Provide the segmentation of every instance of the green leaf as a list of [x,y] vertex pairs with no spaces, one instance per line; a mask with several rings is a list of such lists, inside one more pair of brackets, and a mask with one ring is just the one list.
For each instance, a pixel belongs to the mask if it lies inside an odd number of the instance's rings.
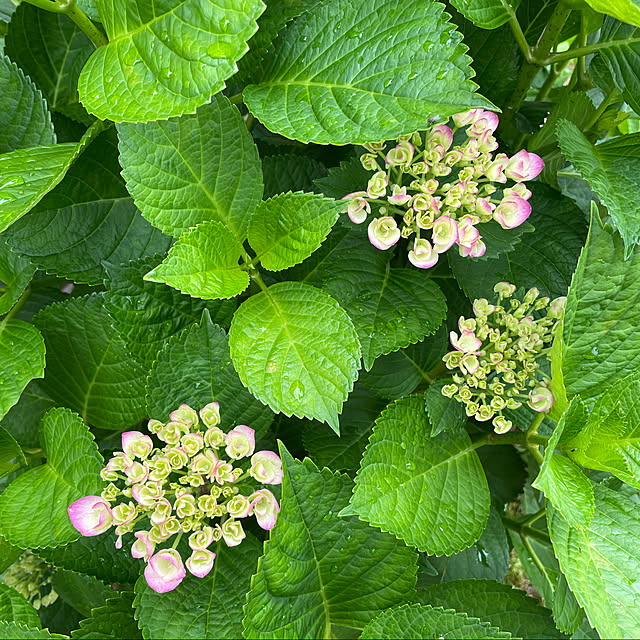
[[8,240],[18,252],[31,258],[33,262],[47,271],[80,283],[101,284],[105,276],[104,261],[120,263],[158,252],[167,251],[171,240],[151,226],[138,212],[120,176],[115,135],[112,130],[99,135],[82,156],[82,161],[74,164],[60,184],[39,203],[30,213],[11,227],[7,234]]
[[537,603],[536,599],[528,596],[524,592],[507,585],[491,580],[472,580],[466,579],[432,585],[418,591],[418,602],[448,609],[454,609],[489,622],[502,630],[510,633],[515,637],[534,640],[541,638],[562,640],[565,636],[556,629],[550,611]]
[[87,110],[98,118],[122,122],[143,122],[191,113],[225,87],[224,81],[237,71],[236,61],[248,51],[247,42],[257,29],[256,20],[266,7],[260,0],[169,0],[158,5],[139,0],[132,4],[126,0],[95,0],[110,43],[96,50],[83,68],[78,85],[81,100]]
[[523,490],[527,476],[524,461],[516,449],[511,445],[495,445],[479,448],[478,454],[484,469],[493,501],[504,504],[514,501]]
[[[83,31],[67,16],[60,13],[46,12],[23,1],[12,18],[6,38],[6,53],[26,72],[42,91],[51,109],[65,114],[86,124],[92,122],[78,101],[78,78],[82,67],[95,48]],[[48,144],[41,142],[35,144]]]
[[135,616],[146,637],[160,640],[178,638],[198,640],[202,638],[233,639],[242,637],[242,609],[262,547],[260,541],[249,533],[239,547],[229,548],[222,540],[210,549],[216,553],[213,570],[203,579],[188,575],[176,589],[167,594],[159,594],[152,590],[142,576],[136,584]]
[[223,425],[247,424],[255,429],[259,436],[265,434],[273,419],[273,413],[249,393],[242,384],[231,362],[227,337],[224,331],[212,322],[209,312],[205,310],[200,324],[191,326],[169,340],[152,369],[147,382],[149,412],[151,417],[164,421],[168,419],[169,413],[183,403],[198,409],[213,401],[219,402]]
[[0,52],[0,153],[5,153],[19,149],[55,144],[56,138],[47,105],[39,90],[24,72]]
[[345,475],[330,472],[327,468],[320,471],[308,458],[301,462],[294,460],[282,445],[281,452],[284,473],[281,510],[251,582],[243,624],[245,638],[305,638],[330,637],[331,630],[338,626],[360,629],[378,612],[407,598],[415,586],[416,553],[384,533],[372,529],[355,518],[338,517],[338,512],[347,505],[353,482]]
[[579,394],[584,398],[594,397],[602,393],[618,376],[635,371],[640,368],[640,334],[635,330],[640,307],[640,280],[637,276],[640,268],[640,250],[636,249],[625,262],[623,242],[617,233],[601,228],[598,217],[593,216],[587,242],[583,250],[569,290],[563,324],[563,339],[562,370],[567,396]]
[[46,629],[32,628],[13,622],[4,622],[0,621],[0,640],[22,640],[39,639],[62,638],[69,638],[67,636],[56,633],[52,634]]
[[35,268],[28,259],[17,253],[13,252],[3,237],[0,237],[0,287],[5,288],[0,294],[0,315],[4,315],[14,306],[31,280],[35,272]]
[[[612,16],[625,23],[629,23],[633,25],[640,26],[640,7],[635,0],[613,0],[609,1],[601,0],[586,0],[589,5],[596,11]],[[603,39],[601,33],[601,40]]]
[[24,625],[33,628],[40,628],[41,626],[39,617],[37,612],[31,603],[19,592],[3,583],[0,583],[0,621],[12,622]]
[[584,612],[569,587],[565,576],[561,573],[555,590],[553,602],[553,617],[558,629],[565,633],[574,634],[585,618]]
[[125,342],[129,351],[145,368],[150,369],[164,344],[170,337],[179,333],[188,326],[200,320],[203,310],[207,307],[215,322],[228,327],[236,305],[234,301],[206,302],[181,294],[174,289],[163,284],[157,284],[143,280],[143,276],[161,259],[157,256],[120,265],[108,264],[104,266],[108,276],[104,283],[108,290],[104,297],[105,307],[114,320],[116,329]]
[[18,401],[3,418],[0,424],[24,447],[39,448],[38,425],[45,412],[56,405],[40,388],[36,380],[32,380],[25,388]]
[[354,191],[365,189],[368,181],[371,176],[371,172],[363,168],[360,158],[356,157],[339,163],[341,165],[330,168],[327,176],[316,180],[315,183],[322,193],[329,197],[336,199],[340,199],[344,196]]
[[566,519],[571,526],[588,526],[592,516],[595,506],[591,482],[575,463],[563,456],[553,453],[558,446],[565,429],[581,428],[584,417],[584,408],[579,401],[571,404],[559,422],[545,449],[544,461],[541,466],[538,476],[531,485],[544,492],[545,496]]
[[357,280],[333,280],[326,287],[348,313],[355,325],[362,348],[365,370],[370,370],[377,357],[418,342],[438,328],[446,315],[446,299],[436,283],[421,271],[411,268],[391,268],[388,262],[386,270],[377,277],[370,287]]
[[[320,190],[314,184],[315,180],[325,177],[328,171],[324,164],[311,157],[290,153],[288,154],[266,156],[262,158],[262,165],[264,177],[264,198],[270,198],[275,195],[289,191],[316,192]],[[309,0],[315,4],[316,0]]]
[[111,587],[106,585],[95,577],[64,569],[55,569],[52,578],[52,586],[59,596],[83,616],[90,617],[92,608],[103,606],[108,596],[113,594]]
[[486,29],[494,29],[499,27],[509,21],[511,17],[515,17],[515,11],[520,3],[520,0],[514,0],[513,5],[507,0],[454,0],[451,4],[469,20],[479,27]]
[[294,193],[289,192],[259,203],[251,218],[248,231],[248,240],[264,268],[273,271],[279,271],[295,265],[303,261],[318,249],[333,227],[344,204],[324,197],[300,192]]
[[357,475],[351,506],[360,517],[374,525],[392,533],[418,549],[434,555],[453,554],[473,544],[480,536],[486,525],[489,514],[490,495],[483,469],[467,433],[463,429],[431,437],[431,425],[425,411],[423,396],[408,396],[389,405],[377,421]]
[[472,107],[495,108],[489,101],[473,93],[478,86],[470,80],[473,75],[461,36],[449,22],[441,4],[410,0],[399,5],[392,0],[368,0],[347,6],[340,0],[330,0],[318,4],[289,25],[277,39],[276,50],[259,82],[244,88],[244,99],[251,112],[270,130],[304,142],[346,144],[393,138],[423,128],[429,117],[436,115],[445,117]]
[[361,353],[355,329],[349,317],[333,298],[318,289],[299,282],[285,282],[276,284],[245,301],[235,313],[229,334],[232,361],[243,383],[261,402],[269,405],[276,412],[317,419],[328,423],[335,432],[339,431],[338,416],[357,376]]
[[42,330],[47,348],[47,366],[43,388],[56,402],[77,411],[88,424],[105,429],[118,429],[134,424],[145,416],[144,387],[146,372],[128,353],[123,341],[112,326],[110,318],[104,309],[100,293],[51,305],[37,315],[34,322]]
[[470,617],[465,613],[458,613],[452,610],[445,610],[440,607],[436,608],[429,605],[411,604],[405,604],[387,610],[380,614],[366,626],[360,639],[395,639],[399,640],[430,637],[439,638],[491,639],[506,638],[511,638],[511,634],[500,630],[489,623],[481,621],[477,618]]
[[194,229],[181,236],[173,246],[164,261],[145,275],[145,280],[167,284],[185,293],[199,298],[210,299],[231,298],[245,290],[249,284],[249,273],[240,267],[239,262],[243,252],[242,245],[225,225],[216,221],[209,221],[200,224]]
[[47,463],[22,474],[9,485],[0,496],[0,532],[10,542],[24,548],[52,547],[75,540],[81,535],[71,524],[67,511],[68,505],[85,495],[98,495],[104,486],[99,474],[103,466],[103,460],[88,428],[77,415],[65,408],[56,408],[49,411],[42,420],[40,433],[42,445],[47,457]]
[[22,554],[23,550],[18,547],[14,546],[9,543],[0,535],[0,572],[4,573]]
[[425,394],[425,406],[431,425],[431,437],[436,436],[444,431],[451,431],[456,432],[467,423],[467,418],[463,404],[454,399],[447,397],[442,394],[442,389],[445,385],[450,383],[451,379],[441,379],[432,383],[427,390]]
[[30,380],[44,377],[45,357],[45,345],[43,337],[36,327],[21,320],[5,318],[0,324],[0,419],[17,403],[24,389]]
[[339,435],[327,431],[325,427],[314,421],[305,428],[303,435],[303,442],[311,457],[320,468],[327,467],[333,470],[353,470],[357,469],[369,438],[374,422],[386,403],[369,391],[361,383],[356,383],[353,390],[343,408],[341,419],[341,427]]
[[143,124],[123,124],[118,126],[120,157],[128,189],[144,216],[154,225],[170,235],[178,236],[201,222],[215,220],[224,223],[242,241],[245,237],[250,215],[262,196],[263,184],[260,161],[256,147],[237,108],[224,96],[220,94],[213,97],[211,104],[204,105],[194,114],[166,121]]
[[585,610],[591,624],[603,638],[634,638],[640,634],[640,594],[635,586],[638,578],[637,566],[640,561],[640,550],[637,543],[637,534],[640,523],[640,505],[625,497],[602,484],[597,484],[593,486],[595,501],[595,510],[589,527],[572,527],[558,510],[548,508],[547,515],[549,530],[554,549],[569,585],[579,603]]
[[71,637],[77,640],[124,638],[132,640],[142,640],[142,635],[134,619],[132,607],[134,596],[131,592],[121,592],[115,598],[111,598],[106,601],[105,605],[92,610],[90,618],[80,622],[80,629],[72,630]]
[[28,463],[19,444],[7,430],[0,426],[0,478],[3,478],[17,470]]

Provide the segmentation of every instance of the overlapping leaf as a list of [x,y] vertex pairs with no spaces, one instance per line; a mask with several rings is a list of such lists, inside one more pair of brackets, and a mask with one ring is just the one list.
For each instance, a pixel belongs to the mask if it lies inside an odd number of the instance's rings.
[[491,108],[492,104],[474,92],[477,87],[470,79],[473,75],[459,34],[443,12],[443,5],[412,0],[399,4],[391,0],[342,1],[332,0],[315,6],[289,25],[280,36],[273,56],[260,81],[244,89],[245,101],[250,110],[270,130],[304,142],[343,144],[393,138],[422,128],[432,115],[448,116],[473,106]]
[[451,4],[469,20],[479,27],[486,29],[493,29],[497,28],[509,21],[511,17],[515,16],[515,11],[519,4],[519,0],[515,0],[513,4],[507,0],[456,0]]
[[18,300],[33,276],[35,272],[35,268],[28,259],[12,251],[10,247],[2,236],[0,239],[0,285],[5,289],[0,294],[0,315],[7,313]]
[[43,388],[57,402],[78,412],[89,425],[108,429],[118,429],[134,424],[145,416],[144,387],[146,372],[127,351],[123,341],[112,326],[110,317],[104,309],[100,293],[49,306],[35,317],[35,324],[42,330],[47,348],[47,367]]
[[320,190],[314,184],[315,180],[326,176],[327,170],[324,164],[311,157],[291,153],[287,154],[265,156],[261,159],[264,177],[264,197],[268,198],[289,191],[296,191],[311,192]]
[[68,504],[84,496],[99,494],[104,485],[99,473],[103,465],[103,460],[88,428],[76,414],[64,408],[55,408],[48,412],[41,423],[41,442],[47,458],[47,463],[21,475],[8,486],[0,497],[0,532],[10,542],[23,548],[51,547],[70,542],[78,538],[80,534],[71,524],[67,511]]
[[349,317],[333,298],[318,289],[299,282],[285,282],[276,284],[245,301],[235,313],[229,335],[232,360],[242,382],[260,400],[277,412],[325,421],[338,433],[338,415],[356,378],[360,363],[360,347],[354,326]]
[[245,609],[244,638],[275,638],[290,637],[305,638],[328,637],[335,625],[360,630],[378,612],[407,598],[415,584],[416,554],[390,536],[375,530],[354,518],[338,517],[338,512],[347,505],[353,482],[345,475],[332,473],[327,468],[321,471],[308,459],[298,463],[282,448],[284,475],[281,511],[253,578]]
[[31,627],[36,629],[41,627],[40,621],[37,612],[31,603],[19,592],[3,583],[0,583],[0,620],[8,622],[13,622]]
[[[636,0],[611,0],[611,2],[606,2],[603,0],[587,0],[587,3],[595,10],[617,19],[619,21],[640,27],[640,7]],[[601,41],[606,41],[605,35],[607,32],[607,26],[600,35]],[[609,20],[604,21],[609,23]]]
[[225,224],[242,241],[245,236],[250,214],[262,196],[263,187],[261,167],[256,147],[236,107],[220,94],[215,96],[210,104],[204,105],[194,114],[166,121],[143,124],[124,124],[118,126],[121,160],[128,189],[145,217],[154,225],[170,235],[178,236],[190,228],[208,220],[216,220]]
[[108,599],[104,606],[93,609],[90,618],[80,621],[80,629],[72,630],[71,637],[77,640],[82,639],[108,638],[125,637],[131,640],[142,640],[142,635],[134,619],[132,607],[134,596],[129,592],[121,592],[114,598]]
[[211,96],[225,87],[225,81],[237,70],[236,61],[248,51],[247,42],[257,28],[256,20],[266,6],[259,0],[171,0],[158,4],[137,0],[133,3],[123,0],[97,0],[96,4],[110,43],[96,50],[83,68],[78,85],[81,101],[89,112],[101,119],[108,119],[118,122],[144,122],[192,113],[196,108],[208,102]]
[[17,470],[22,466],[26,464],[26,459],[21,447],[15,439],[7,430],[0,426],[0,478],[3,478]]
[[376,422],[358,474],[350,508],[362,518],[374,525],[392,533],[409,544],[434,555],[453,554],[473,544],[480,536],[486,525],[489,514],[490,495],[483,469],[467,433],[463,429],[431,437],[431,426],[424,407],[424,397],[415,395],[403,398],[389,405]]
[[455,432],[466,423],[467,419],[463,404],[452,398],[442,395],[442,388],[452,380],[445,379],[443,380],[438,380],[432,383],[425,394],[425,406],[432,428],[431,435],[435,436],[442,432],[451,430]]
[[0,621],[0,640],[23,640],[40,639],[47,640],[53,638],[58,638],[65,639],[69,637],[56,633],[52,634],[46,629],[35,628],[12,622],[4,622]]

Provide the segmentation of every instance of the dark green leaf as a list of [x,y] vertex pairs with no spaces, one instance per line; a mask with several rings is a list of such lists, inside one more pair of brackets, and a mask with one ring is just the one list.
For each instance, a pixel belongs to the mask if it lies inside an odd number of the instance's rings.
[[467,418],[463,404],[454,399],[447,397],[442,394],[442,388],[452,380],[448,379],[441,379],[432,383],[427,390],[425,394],[425,406],[431,425],[431,437],[436,436],[444,431],[448,431],[457,432],[467,422]]
[[[264,197],[269,198],[275,195],[289,191],[296,191],[311,192],[320,190],[314,184],[315,180],[325,177],[328,170],[322,163],[308,156],[292,154],[267,156],[262,158],[262,165],[264,177]],[[310,0],[315,4],[316,0]]]
[[114,598],[108,599],[104,606],[93,609],[90,618],[80,622],[80,629],[72,631],[71,637],[77,640],[111,640],[115,638],[126,638],[130,640],[142,640],[142,635],[134,618],[132,607],[134,596],[131,592],[121,592]]
[[107,597],[113,593],[110,587],[94,577],[68,570],[56,569],[52,577],[52,586],[62,599],[84,616],[89,617],[93,608],[103,606]]
[[4,417],[0,423],[23,447],[39,448],[38,426],[41,419],[46,412],[56,404],[45,394],[36,380],[32,380],[25,388],[19,400]]
[[40,620],[37,612],[31,603],[20,593],[14,589],[0,582],[0,621],[17,623],[23,625],[33,628],[40,628]]
[[17,623],[0,621],[0,640],[22,640],[39,639],[62,638],[68,638],[68,636],[57,634],[51,634],[47,629],[31,628]]
[[19,469],[27,463],[25,456],[19,444],[7,430],[0,426],[0,478],[3,478]]
[[33,276],[36,269],[28,259],[11,250],[10,246],[6,242],[4,238],[0,236],[0,315],[3,315],[9,311],[18,300]]

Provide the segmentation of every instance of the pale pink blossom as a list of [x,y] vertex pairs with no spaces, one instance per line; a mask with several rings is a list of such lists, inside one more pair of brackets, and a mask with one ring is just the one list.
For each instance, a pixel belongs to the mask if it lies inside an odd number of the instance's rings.
[[510,159],[504,154],[499,154],[485,170],[484,175],[490,180],[494,182],[507,183],[507,178],[504,173],[504,171]]
[[396,220],[390,216],[385,217],[374,218],[368,226],[368,236],[372,245],[381,250],[386,250],[396,244],[400,238],[401,233],[397,226]]
[[442,146],[445,152],[449,150],[452,144],[453,138],[453,133],[450,127],[444,124],[440,124],[432,128],[431,133],[425,145],[429,147],[436,144]]
[[137,558],[143,558],[147,562],[152,555],[155,549],[155,543],[150,539],[148,531],[136,531],[134,535],[136,539],[131,548],[132,557]]
[[226,544],[230,547],[239,545],[246,536],[241,523],[237,520],[229,519],[222,524],[221,529],[222,536]]
[[208,550],[199,549],[193,550],[192,555],[187,560],[186,565],[191,574],[199,578],[203,578],[208,575],[212,568],[216,554]]
[[411,198],[411,196],[407,195],[407,188],[405,187],[400,188],[399,186],[394,184],[393,186],[392,195],[387,197],[388,203],[395,205],[402,205],[407,203]]
[[253,454],[255,447],[255,431],[251,428],[245,425],[239,425],[227,433],[225,438],[226,444],[226,452],[229,457],[236,460]]
[[541,157],[534,153],[530,153],[523,148],[511,158],[505,170],[505,175],[509,178],[516,181],[527,181],[533,179],[541,173],[544,167],[544,162]]
[[548,413],[550,412],[554,402],[554,397],[552,392],[545,385],[538,385],[529,393],[529,406],[535,411],[543,413]]
[[371,213],[371,208],[369,203],[366,199],[367,193],[363,191],[358,191],[346,195],[341,199],[349,201],[345,208],[342,209],[342,213],[347,212],[350,219],[356,224],[360,224],[366,220],[367,215]]
[[163,549],[151,557],[147,566],[144,572],[145,578],[150,587],[158,593],[164,593],[175,589],[182,581],[185,577],[186,573],[182,559],[179,553],[174,549]]
[[220,422],[220,416],[219,403],[215,402],[211,402],[206,405],[201,409],[199,413],[204,425],[208,428],[217,426]]
[[461,335],[458,339],[458,334],[452,330],[450,333],[450,342],[455,349],[464,353],[475,353],[482,347],[482,341],[478,338],[477,338],[474,331],[469,329],[466,329],[461,332]]
[[280,457],[272,451],[259,451],[252,456],[251,461],[251,466],[249,472],[253,478],[264,484],[281,484],[283,474],[282,467],[282,463]]
[[153,443],[150,437],[138,431],[129,431],[122,434],[122,447],[125,454],[131,459],[138,457],[145,460],[153,448]]
[[442,253],[448,250],[458,239],[458,229],[456,221],[449,217],[450,216],[443,215],[434,222],[432,239],[435,252]]
[[188,405],[182,403],[179,408],[170,413],[170,421],[180,422],[189,427],[191,427],[198,424],[198,415],[196,411]]
[[515,195],[511,195],[503,199],[496,209],[493,214],[494,219],[505,229],[515,228],[525,222],[531,212],[531,206],[527,200]]
[[112,526],[113,520],[112,511],[108,502],[99,496],[90,495],[79,499],[73,502],[68,508],[68,512],[72,525],[84,536],[96,536],[106,531]]
[[274,495],[268,489],[260,489],[249,496],[252,512],[255,516],[259,526],[263,529],[268,530],[272,529],[275,525],[280,508]]
[[433,249],[431,244],[426,239],[420,238],[421,239],[416,238],[413,249],[408,254],[409,261],[415,266],[419,268],[431,268],[438,262],[439,254]]
[[467,130],[467,135],[475,137],[480,136],[487,131],[493,133],[496,129],[499,123],[499,119],[497,114],[486,110],[481,110],[481,112],[474,117],[473,121]]

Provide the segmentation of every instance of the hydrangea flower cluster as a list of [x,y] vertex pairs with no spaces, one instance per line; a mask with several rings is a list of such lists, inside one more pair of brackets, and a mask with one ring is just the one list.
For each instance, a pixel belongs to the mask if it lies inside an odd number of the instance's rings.
[[[440,255],[456,245],[462,257],[480,257],[487,251],[477,226],[495,219],[504,229],[515,228],[523,223],[531,213],[530,192],[523,183],[538,176],[545,165],[538,155],[522,150],[510,158],[504,152],[493,156],[498,144],[493,134],[498,125],[498,115],[478,108],[452,116],[453,127],[443,124],[434,125],[423,135],[417,132],[397,139],[395,146],[389,149],[385,142],[365,144],[366,153],[361,156],[362,167],[373,172],[366,190],[347,194],[343,199],[348,201],[343,210],[355,224],[364,223],[372,212],[372,205],[376,206],[377,213],[368,225],[369,240],[378,249],[387,250],[403,238],[415,237],[408,258],[413,265],[420,268],[431,268],[437,263]],[[509,179],[515,182],[509,187],[505,187]],[[494,183],[505,185],[500,190]]]
[[22,556],[8,568],[2,576],[2,580],[7,586],[11,587],[20,593],[38,610],[42,607],[46,607],[57,601],[59,595],[52,586],[53,567],[49,564],[36,556],[27,549]]
[[[148,429],[164,446],[156,446],[152,437],[137,431],[122,433],[122,451],[116,451],[100,474],[109,483],[100,496],[85,496],[67,507],[72,524],[85,536],[99,535],[114,526],[117,537],[116,547],[121,548],[123,535],[134,533],[131,556],[146,560],[145,577],[151,588],[160,593],[171,591],[179,585],[188,571],[201,579],[211,571],[216,554],[208,548],[221,538],[228,547],[239,545],[246,536],[241,520],[254,515],[259,526],[268,531],[275,526],[279,505],[271,491],[256,484],[281,484],[283,472],[280,458],[272,451],[255,451],[255,431],[246,425],[238,425],[226,433],[220,427],[219,403],[212,402],[200,410],[201,425],[196,411],[184,404],[170,414],[170,421],[164,424],[156,420],[149,420]],[[187,534],[191,554],[184,564],[177,547],[183,534]],[[232,466],[244,458],[251,458],[248,470]],[[173,547],[165,546],[175,536]],[[241,494],[239,485],[249,490]]]
[[453,376],[453,384],[445,385],[442,390],[443,395],[454,398],[465,405],[467,415],[481,421],[491,420],[496,433],[504,433],[512,429],[512,422],[501,413],[505,409],[518,409],[524,399],[534,411],[549,413],[555,400],[549,386],[551,381],[539,368],[538,359],[549,352],[559,320],[563,313],[566,297],[557,298],[552,301],[547,297],[539,297],[538,288],[530,288],[522,301],[512,298],[517,287],[507,282],[500,282],[493,287],[498,296],[496,304],[490,304],[484,297],[473,302],[474,318],[459,318],[460,335],[452,331],[449,338],[454,350],[446,354],[443,359],[448,369],[458,371]]

